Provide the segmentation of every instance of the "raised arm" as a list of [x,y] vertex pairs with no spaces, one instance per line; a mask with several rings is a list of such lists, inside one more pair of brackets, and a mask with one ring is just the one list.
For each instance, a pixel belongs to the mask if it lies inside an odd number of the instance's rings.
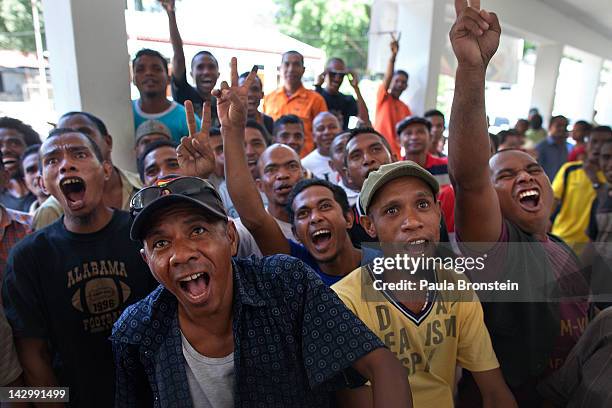
[[370,127],[371,125],[367,106],[363,98],[358,85],[359,81],[357,74],[352,71],[349,73],[350,77],[350,84],[354,90],[356,95],[357,99],[358,114],[357,115],[360,120],[364,122],[366,126]]
[[265,256],[280,253],[290,254],[289,244],[275,220],[264,208],[260,195],[247,164],[246,155],[244,147],[244,136],[246,120],[246,97],[247,91],[256,73],[255,66],[242,85],[238,87],[237,60],[232,57],[231,70],[232,84],[231,88],[224,80],[221,85],[221,89],[213,91],[213,95],[217,98],[217,109],[221,125],[221,132],[223,140],[225,160],[225,177],[229,194],[242,222],[254,237],[260,249]]
[[470,0],[455,0],[457,19],[450,32],[450,38],[458,63],[455,82],[455,89],[449,131],[449,169],[455,190],[456,197],[455,222],[458,234],[463,242],[496,242],[501,234],[502,218],[498,197],[490,178],[489,164],[490,150],[488,131],[486,123],[485,94],[485,76],[487,65],[497,49],[501,32],[500,24],[496,15],[480,9],[480,0]]
[[209,133],[212,121],[211,114],[211,107],[209,102],[204,102],[203,106],[201,126],[200,131],[197,130],[196,123],[196,117],[194,113],[193,104],[188,99],[185,103],[186,119],[189,131],[189,136],[182,138],[180,144],[177,148],[177,156],[181,174],[188,176],[196,176],[202,178],[207,178],[214,171],[215,163],[215,157],[209,142]]
[[185,57],[183,49],[183,44],[178,27],[175,12],[175,0],[159,0],[167,13],[169,21],[169,28],[170,38],[173,50],[172,69],[174,77],[180,78],[186,75]]
[[396,40],[395,35],[391,34],[392,38],[392,42],[390,43],[391,55],[389,60],[387,66],[383,81],[384,90],[388,90],[393,76],[395,64],[396,57],[399,50],[399,36]]

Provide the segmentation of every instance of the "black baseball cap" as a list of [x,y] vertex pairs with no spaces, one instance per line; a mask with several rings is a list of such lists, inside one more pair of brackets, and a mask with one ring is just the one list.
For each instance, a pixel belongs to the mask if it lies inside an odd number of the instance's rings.
[[416,116],[410,116],[403,119],[396,124],[396,134],[399,136],[404,129],[413,124],[421,124],[427,127],[428,131],[431,131],[431,122],[424,117]]
[[207,181],[197,177],[175,176],[167,176],[157,181],[155,185],[142,189],[133,196],[130,203],[130,213],[134,216],[130,234],[131,240],[141,241],[150,225],[150,217],[159,210],[177,203],[188,203],[202,209],[212,217],[227,221],[228,217],[220,196],[212,184]]

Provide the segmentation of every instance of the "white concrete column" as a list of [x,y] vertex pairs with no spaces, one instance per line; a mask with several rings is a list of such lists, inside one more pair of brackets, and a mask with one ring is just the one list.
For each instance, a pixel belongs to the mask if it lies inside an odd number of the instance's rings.
[[538,109],[543,118],[545,123],[547,123],[552,114],[555,96],[556,86],[559,73],[559,68],[563,54],[563,44],[546,44],[537,46],[537,56],[534,79],[534,83],[530,107],[534,107]]
[[389,45],[391,38],[385,31],[401,31],[400,49],[396,59],[395,68],[406,70],[409,74],[409,88],[402,96],[403,100],[408,103],[414,113],[422,115],[426,109],[436,108],[440,62],[446,39],[451,25],[445,18],[445,10],[449,0],[405,0],[397,2],[390,1],[374,1],[372,8],[372,18],[369,50],[368,69],[379,72],[384,72],[390,54]]
[[106,124],[113,139],[113,160],[116,165],[125,169],[135,169],[135,161],[132,154],[134,139],[133,117],[130,103],[130,88],[129,55],[127,49],[127,38],[125,22],[125,0],[42,0],[45,24],[47,47],[49,54],[51,77],[54,91],[55,109],[59,115],[72,110],[80,110],[90,112],[101,118]]
[[575,118],[589,121],[593,120],[594,109],[597,93],[599,88],[601,72],[603,67],[603,59],[594,55],[585,53],[582,57],[580,82],[574,85],[575,95]]

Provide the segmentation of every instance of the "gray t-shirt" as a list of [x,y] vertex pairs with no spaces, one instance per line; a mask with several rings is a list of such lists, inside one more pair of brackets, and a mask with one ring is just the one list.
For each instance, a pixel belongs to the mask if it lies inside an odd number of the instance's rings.
[[197,352],[181,333],[183,354],[187,363],[186,371],[189,388],[193,403],[193,408],[232,408],[234,405],[234,385],[235,381],[234,370],[234,357],[233,353],[221,358],[212,358],[204,356]]

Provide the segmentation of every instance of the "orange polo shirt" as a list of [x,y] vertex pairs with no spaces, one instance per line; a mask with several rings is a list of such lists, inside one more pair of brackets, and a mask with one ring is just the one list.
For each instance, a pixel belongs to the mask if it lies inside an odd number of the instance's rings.
[[313,150],[314,146],[312,135],[312,121],[319,113],[328,110],[325,100],[321,95],[314,91],[308,90],[301,86],[292,96],[287,96],[283,87],[281,87],[264,97],[264,103],[263,107],[264,113],[270,116],[275,120],[284,115],[289,114],[293,114],[301,118],[304,122],[305,138],[305,143],[300,155],[303,157]]
[[397,123],[406,117],[412,115],[410,108],[405,103],[389,94],[382,84],[381,84],[377,92],[376,104],[375,129],[385,137],[398,157],[401,157],[400,152],[400,147],[397,141],[396,128]]

